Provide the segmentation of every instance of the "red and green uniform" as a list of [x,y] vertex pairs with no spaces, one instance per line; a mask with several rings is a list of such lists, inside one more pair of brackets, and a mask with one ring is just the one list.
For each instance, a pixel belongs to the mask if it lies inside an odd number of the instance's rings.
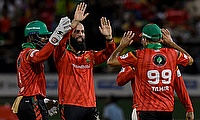
[[58,86],[59,104],[66,105],[71,105],[85,107],[96,107],[96,102],[94,84],[93,70],[94,66],[102,63],[106,61],[115,49],[116,47],[114,42],[111,44],[106,43],[106,48],[100,51],[96,51],[90,50],[91,51],[86,51],[82,54],[78,55],[74,54],[70,49],[66,49],[66,43],[69,38],[69,35],[64,37],[64,38],[56,48],[54,52],[54,57],[57,70],[58,74],[58,77],[59,81]]
[[[44,67],[43,63],[51,54],[54,48],[53,44],[47,43],[47,45],[43,47],[40,51],[36,49],[29,47],[23,49],[20,53],[17,60],[17,68],[18,82],[18,86],[20,89],[18,95],[19,96],[31,96],[40,95],[44,97],[46,97],[46,82],[44,72]],[[28,42],[27,44],[29,44]]]
[[44,102],[44,98],[46,97],[46,82],[44,72],[44,66],[43,62],[50,56],[54,48],[53,44],[48,43],[40,50],[35,49],[35,46],[31,43],[24,43],[23,45],[23,49],[20,53],[17,60],[17,75],[19,91],[18,96],[16,100],[19,98],[22,98],[17,106],[18,106],[18,110],[16,114],[20,120],[32,119],[33,120],[39,120],[43,119],[44,120],[48,119],[48,114],[46,106]]
[[133,54],[133,51],[118,57],[118,59],[120,63],[123,67],[130,66],[134,67],[136,69],[135,74],[136,74],[135,79],[135,90],[134,99],[135,103],[134,104],[134,108],[137,108],[137,111],[157,111],[172,112],[174,108],[174,85],[176,76],[177,66],[178,65],[187,65],[187,64],[189,60],[186,55],[171,48],[162,48],[162,44],[149,44],[145,49],[141,50],[136,50]]
[[[179,70],[178,68],[177,72],[174,82],[175,82],[173,88],[174,86],[174,89],[177,94],[179,99],[185,108],[186,110],[186,112],[193,112],[193,108],[188,92],[183,79]],[[124,68],[122,68],[122,69],[117,76],[117,80],[116,81],[118,85],[118,86],[122,86],[126,84],[130,81],[131,81],[131,85],[133,94],[135,93],[135,81],[134,83],[135,77],[135,71],[132,67],[128,66]],[[133,104],[135,103],[133,98]]]

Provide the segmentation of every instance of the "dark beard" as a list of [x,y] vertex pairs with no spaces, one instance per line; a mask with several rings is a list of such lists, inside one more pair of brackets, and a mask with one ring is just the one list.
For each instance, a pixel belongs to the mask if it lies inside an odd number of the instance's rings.
[[85,38],[84,40],[82,37],[82,42],[78,42],[77,37],[76,39],[71,37],[70,39],[70,43],[73,48],[78,51],[82,51],[86,50]]

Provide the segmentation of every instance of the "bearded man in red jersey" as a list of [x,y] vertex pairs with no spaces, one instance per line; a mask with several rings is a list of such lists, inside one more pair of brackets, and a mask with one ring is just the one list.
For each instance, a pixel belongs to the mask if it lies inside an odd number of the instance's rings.
[[[107,61],[107,60],[112,53],[116,47],[114,41],[112,37],[112,31],[110,21],[103,17],[100,20],[101,25],[99,28],[100,32],[105,36],[106,40],[106,48],[102,50],[98,51],[90,50],[86,51],[85,40],[85,30],[83,25],[80,21],[84,20],[88,13],[84,13],[87,5],[84,2],[79,4],[78,3],[75,13],[73,21],[77,21],[77,26],[71,30],[70,34],[62,39],[59,45],[55,48],[54,55],[55,62],[58,74],[59,83],[58,84],[58,91],[60,108],[61,118],[64,120],[95,120],[99,119],[98,114],[96,108],[96,99],[94,86],[93,69],[95,66]],[[79,16],[75,15],[80,12]]]
[[[122,67],[130,66],[135,68],[135,87],[134,102],[133,108],[136,109],[138,116],[140,120],[148,120],[152,119],[157,120],[172,120],[172,114],[174,107],[174,91],[173,87],[175,79],[177,69],[177,65],[182,65],[184,66],[193,64],[193,58],[184,50],[175,43],[173,42],[168,30],[164,29],[161,30],[156,24],[148,24],[143,27],[141,37],[142,35],[143,46],[144,44],[145,48],[141,50],[137,50],[133,52],[129,52],[121,56],[120,55],[123,50],[131,43],[133,42],[133,38],[135,34],[131,31],[125,32],[121,40],[119,45],[110,57],[107,62],[108,65],[113,66],[117,66],[122,65]],[[162,46],[161,42],[170,46],[172,48],[167,48]]]

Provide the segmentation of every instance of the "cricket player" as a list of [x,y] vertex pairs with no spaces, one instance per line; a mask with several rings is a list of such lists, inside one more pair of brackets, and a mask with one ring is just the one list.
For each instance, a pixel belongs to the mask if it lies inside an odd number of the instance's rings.
[[[121,56],[120,54],[129,44],[133,42],[133,38],[135,34],[131,31],[125,32],[121,40],[119,45],[110,57],[106,63],[111,66],[115,66],[122,65],[122,67],[130,66],[135,68],[135,86],[134,103],[133,107],[138,113],[140,120],[148,120],[152,119],[157,120],[172,120],[172,113],[174,109],[174,91],[173,87],[177,69],[177,65],[181,65],[185,66],[188,65],[192,65],[194,59],[185,51],[175,43],[173,42],[168,30],[164,29],[161,30],[156,24],[148,24],[143,27],[141,37],[142,35],[142,41],[144,41],[145,48],[140,50],[136,50],[135,52],[129,52]],[[170,46],[172,48],[167,48],[162,46],[161,42]]]
[[[55,46],[57,46],[62,39],[65,34],[71,29],[71,20],[67,17],[62,17],[59,24],[53,33],[48,31],[46,24],[41,21],[37,20],[32,21],[27,24],[24,31],[24,34],[26,38],[27,42],[22,44],[22,49],[23,49],[20,53],[17,59],[17,76],[19,91],[18,95],[13,104],[12,108],[13,112],[17,114],[19,120],[47,120],[48,118],[48,110],[44,100],[46,96],[46,83],[44,71],[44,66],[43,62],[48,59],[48,58],[52,53]],[[47,103],[50,100],[46,100]]]
[[[54,55],[55,62],[58,74],[59,81],[58,86],[58,90],[60,109],[61,116],[62,120],[98,120],[98,113],[96,107],[96,99],[94,85],[93,70],[94,66],[102,63],[107,61],[107,60],[116,47],[114,41],[112,37],[112,31],[110,21],[103,17],[100,20],[101,25],[99,28],[100,32],[105,36],[106,40],[106,48],[102,50],[98,51],[90,50],[86,51],[85,40],[85,30],[83,25],[80,21],[84,20],[86,16],[85,11],[87,5],[84,2],[79,4],[78,3],[75,13],[73,21],[79,21],[76,27],[72,29],[71,34],[65,37],[63,41],[55,48]],[[75,15],[81,13],[77,17]]]
[[[177,72],[174,82],[174,84],[173,88],[177,94],[179,99],[185,108],[186,110],[186,120],[194,120],[194,110],[188,93],[183,79],[179,69],[178,68]],[[134,84],[135,78],[135,68],[130,67],[132,66],[127,66],[126,68],[122,67],[121,71],[118,73],[117,77],[116,82],[118,86],[122,86],[126,84],[131,81],[131,86],[133,94],[134,96],[135,88],[135,82]],[[134,111],[134,107],[133,109],[132,116],[132,120],[136,120],[137,120],[137,119],[137,115],[135,116],[134,113],[135,115]],[[133,97],[133,104],[135,104],[134,99]],[[133,119],[135,118],[136,118],[136,119]]]

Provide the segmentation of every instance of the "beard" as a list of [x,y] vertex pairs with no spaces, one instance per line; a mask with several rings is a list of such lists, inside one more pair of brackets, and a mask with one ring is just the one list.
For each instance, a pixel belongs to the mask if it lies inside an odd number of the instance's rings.
[[78,39],[77,41],[78,38],[75,38],[71,37],[70,40],[70,44],[74,49],[78,51],[82,51],[86,50],[86,47],[85,40],[86,39],[82,38],[82,42],[78,42]]

